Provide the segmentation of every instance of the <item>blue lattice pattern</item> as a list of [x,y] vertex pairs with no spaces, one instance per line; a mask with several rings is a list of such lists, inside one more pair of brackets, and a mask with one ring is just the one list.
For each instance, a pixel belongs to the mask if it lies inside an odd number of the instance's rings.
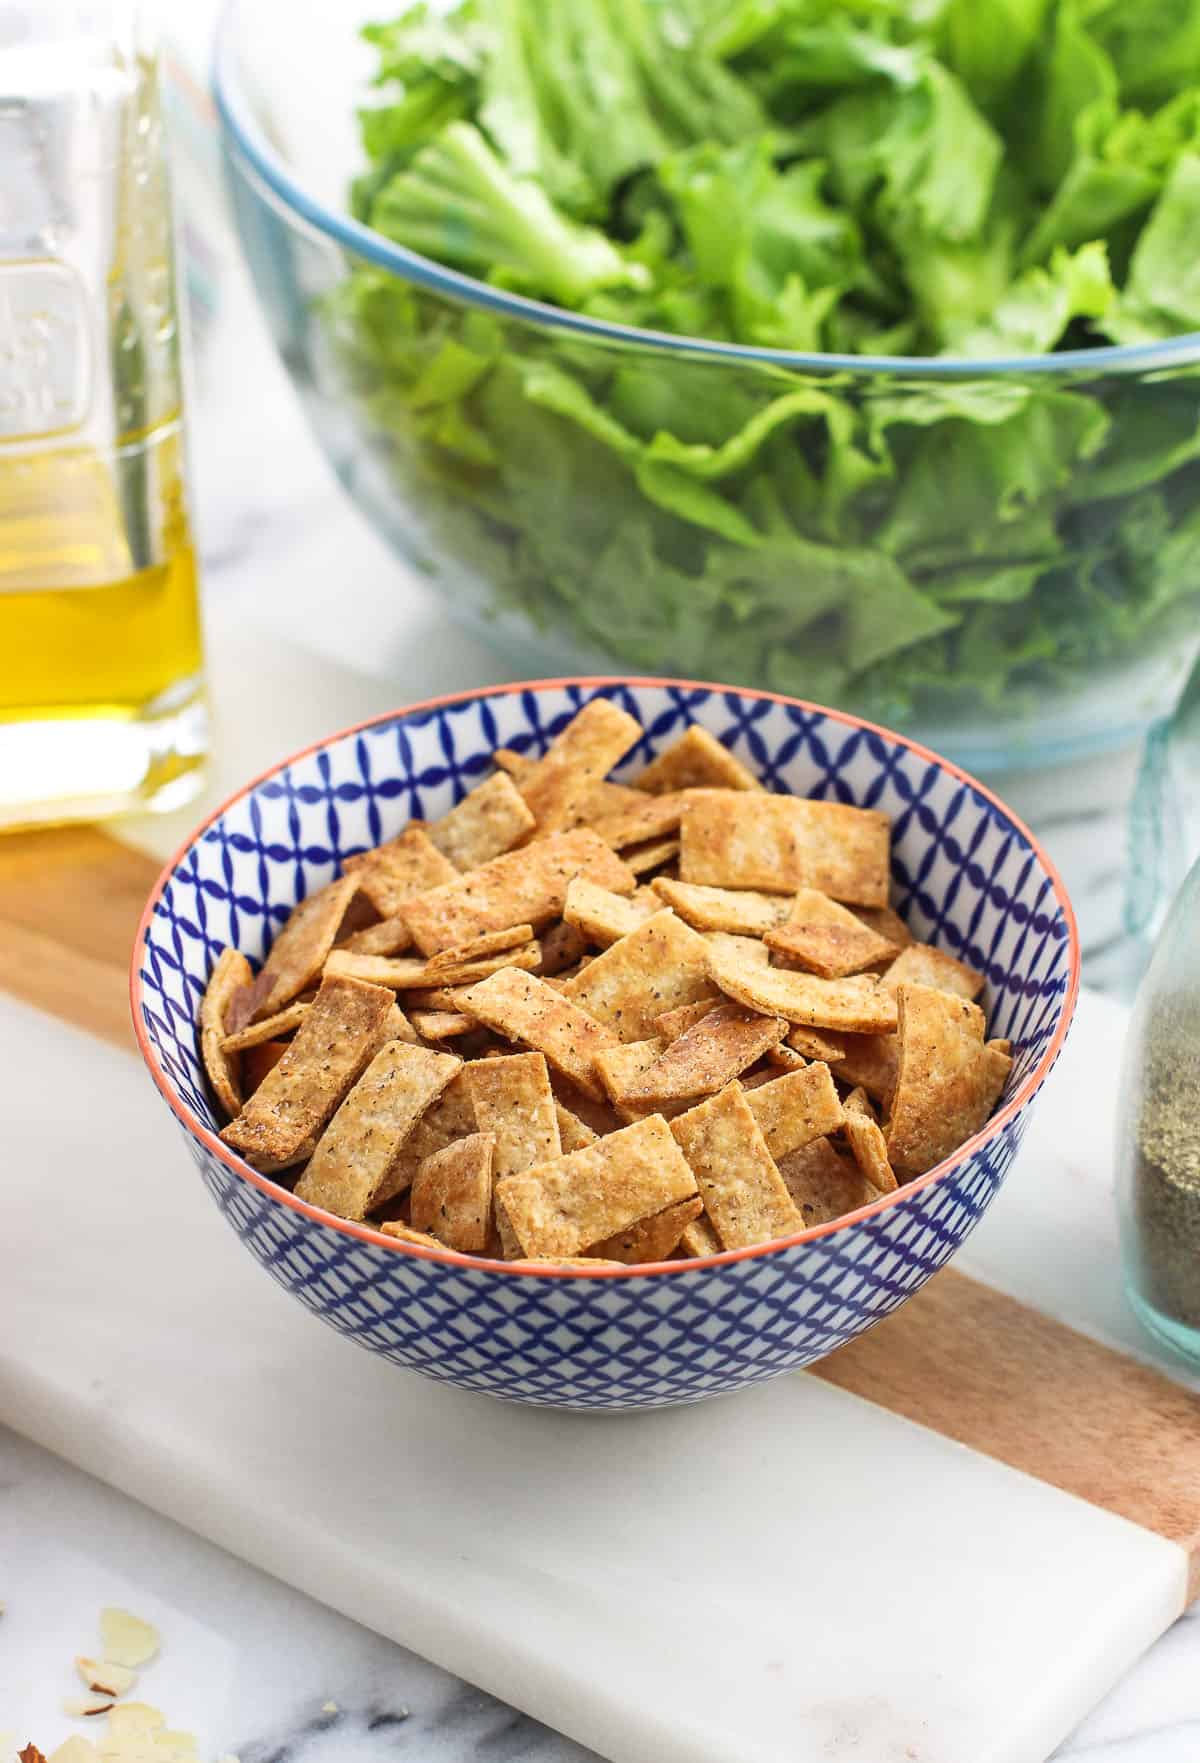
[[[1077,950],[1062,888],[1026,834],[976,785],[899,738],[793,702],[680,683],[583,683],[489,692],[384,719],[292,760],[229,804],[183,851],[152,906],[135,974],[135,1008],[150,1069],[179,1118],[194,1160],[221,1211],[257,1260],[311,1311],[368,1349],[432,1377],[514,1400],[586,1408],[625,1408],[695,1400],[809,1364],[890,1312],[951,1257],[992,1199],[1017,1152],[1033,1097],[1053,1060],[1072,1002]],[[198,1058],[196,1018],[205,982],[220,949],[231,943],[258,958],[296,901],[331,878],[348,855],[395,834],[410,817],[436,818],[486,774],[496,745],[537,756],[585,700],[599,693],[622,703],[647,731],[623,769],[630,776],[695,721],[711,730],[773,789],[880,808],[892,818],[895,899],[914,930],[988,974],[989,1032],[1015,1042],[1009,1098],[1021,1097],[974,1150],[876,1210],[824,1234],[733,1260],[609,1278],[501,1272],[448,1255],[437,1260],[299,1205],[211,1139],[218,1126]]]

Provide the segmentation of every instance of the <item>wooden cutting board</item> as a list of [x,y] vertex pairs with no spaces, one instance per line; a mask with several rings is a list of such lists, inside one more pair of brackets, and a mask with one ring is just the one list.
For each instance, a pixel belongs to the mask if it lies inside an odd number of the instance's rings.
[[[817,1636],[829,1580],[820,1598],[813,1589],[833,1566],[823,1558],[828,1533],[839,1533],[838,1556],[862,1583],[862,1599],[870,1602],[872,1583],[890,1584],[894,1602],[897,1565],[887,1558],[892,1539],[918,1521],[936,1526],[940,1510],[977,1481],[980,1533],[961,1540],[964,1548],[979,1555],[972,1569],[982,1612],[1003,1574],[1008,1553],[1030,1548],[1022,1582],[1043,1610],[1061,1594],[1064,1603],[1057,1620],[1073,1622],[1071,1598],[1084,1599],[1089,1613],[1098,1603],[1094,1578],[1112,1547],[1112,1571],[1128,1590],[1127,1608],[1093,1624],[1093,1635],[1075,1635],[1057,1692],[1043,1697],[1035,1716],[1026,1709],[1006,1730],[1004,1677],[1033,1663],[1022,1659],[1021,1647],[1031,1645],[1029,1612],[1019,1623],[1006,1619],[990,1645],[999,1702],[989,1704],[989,1677],[971,1678],[978,1715],[989,1727],[988,1763],[1026,1763],[1043,1755],[1188,1600],[1200,1594],[1200,1398],[1185,1384],[1066,1324],[1060,1314],[1073,1315],[1094,1329],[1097,1316],[1115,1314],[1098,1288],[1079,1316],[1076,1269],[1088,1260],[1092,1280],[1102,1258],[1095,1249],[1096,1169],[1105,1156],[1107,1123],[1096,1125],[1093,1101],[1068,1086],[1110,1090],[1122,1019],[1116,1006],[1085,996],[1074,1040],[1047,1091],[1044,1126],[1036,1120],[1018,1167],[964,1256],[987,1273],[986,1281],[947,1269],[891,1318],[814,1368],[810,1379],[782,1379],[746,1397],[661,1417],[639,1417],[643,1438],[658,1438],[658,1474],[667,1475],[662,1450],[699,1453],[693,1475],[699,1477],[709,1441],[734,1439],[745,1426],[747,1452],[769,1454],[795,1420],[784,1391],[808,1389],[823,1424],[803,1434],[805,1459],[796,1465],[796,1544],[810,1565],[794,1616],[805,1639],[798,1689],[810,1707],[824,1667]],[[635,1662],[620,1654],[621,1628],[637,1629],[635,1617],[620,1621],[597,1599],[595,1634],[586,1632],[593,1586],[579,1587],[580,1608],[572,1604],[571,1573],[587,1560],[587,1547],[578,1544],[554,1564],[559,1580],[520,1575],[520,1521],[513,1524],[512,1588],[494,1610],[481,1582],[455,1580],[448,1557],[432,1563],[446,1584],[447,1608],[430,1610],[437,1598],[406,1583],[412,1553],[395,1558],[390,1593],[366,1584],[348,1565],[368,1539],[345,1535],[345,1557],[320,1569],[272,1537],[271,1525],[250,1518],[256,1500],[251,1490],[229,1496],[225,1507],[212,1488],[204,1501],[186,1493],[186,1477],[168,1476],[148,1439],[164,1418],[147,1393],[140,1423],[136,1403],[99,1416],[81,1374],[75,1379],[31,1342],[18,1320],[4,1349],[0,1416],[217,1540],[480,1683],[619,1760],[643,1758],[652,1739],[662,1757],[697,1763],[706,1758],[784,1760],[785,1750],[774,1748],[771,1721],[719,1710],[694,1735],[685,1714],[689,1680],[684,1670],[673,1688],[670,1670],[659,1681],[656,1719],[629,1706],[629,1698],[604,1692],[614,1670],[629,1680]],[[102,1060],[132,1086],[122,1119],[143,1108],[149,1116],[162,1108],[135,1069],[127,1000],[127,965],[137,917],[157,872],[158,860],[94,828],[78,828],[11,835],[0,840],[0,990],[92,1038],[96,1068]],[[392,1408],[410,1400],[426,1437],[445,1411],[448,1393],[393,1371],[317,1329],[296,1305],[283,1305],[272,1289],[262,1294],[304,1350],[322,1344],[346,1376],[375,1392],[368,1409],[376,1414],[380,1387],[393,1391]],[[854,1510],[837,1509],[854,1482],[838,1466],[838,1452],[854,1440],[870,1438],[870,1450],[885,1452],[868,1481],[875,1497],[896,1501],[896,1526],[862,1525],[874,1558],[863,1559]],[[530,1437],[565,1427],[553,1437],[569,1440],[594,1423],[560,1416],[514,1421],[516,1411],[457,1395],[448,1399],[462,1402],[484,1430],[497,1430],[496,1450],[524,1448]],[[961,1743],[963,1710],[924,1656],[906,1667],[911,1682],[922,1686],[925,1733],[943,1730]],[[754,1548],[730,1554],[721,1574],[723,1608],[767,1608],[763,1564]],[[723,1520],[718,1508],[685,1547],[677,1537],[671,1553],[681,1576],[723,1556],[713,1531]],[[25,1216],[29,1239],[24,1257],[19,1231],[14,1261],[43,1259],[53,1235],[32,1187]],[[251,1265],[226,1232],[213,1232],[211,1277],[248,1276]],[[183,1405],[169,1416],[175,1453],[184,1439],[199,1456],[206,1450],[204,1439],[188,1431],[190,1409]],[[7,1060],[17,1116],[44,1077],[44,1055],[26,1083]],[[862,1750],[850,1743],[832,1754],[881,1762],[880,1733],[865,1726]],[[530,1635],[538,1635],[536,1655],[523,1660],[513,1638],[525,1601]],[[45,1032],[61,1038],[63,1059],[87,1060],[87,1042],[48,1024]],[[464,1484],[459,1547],[467,1550],[477,1490]],[[545,1604],[551,1582],[573,1614],[565,1626],[545,1620],[554,1603]],[[322,1513],[316,1490],[308,1511],[299,1492],[297,1522],[340,1525]],[[707,1574],[693,1592],[681,1585],[682,1604],[690,1611],[715,1591]],[[904,1613],[890,1612],[888,1650],[904,1654]],[[913,1754],[937,1763],[961,1763],[950,1751],[925,1750],[914,1740]],[[411,1502],[420,1480],[421,1466],[412,1463],[399,1480]],[[656,1722],[671,1711],[673,1694],[681,1700],[667,1746]],[[862,1647],[869,1622],[864,1613],[858,1635],[841,1637],[840,1647]],[[953,1664],[955,1623],[948,1623],[942,1664]],[[576,1676],[556,1650],[569,1644],[558,1628],[568,1627]],[[736,1584],[744,1561],[755,1561],[757,1578]],[[870,1684],[873,1670],[869,1651],[860,1657],[862,1681]],[[152,1398],[161,1406],[176,1401],[168,1382]],[[809,1493],[820,1487],[826,1512],[809,1508]],[[808,1763],[808,1751],[786,1751],[789,1763]],[[178,1153],[172,1175],[182,1180],[187,1161]],[[841,1394],[832,1410],[817,1387]],[[15,1017],[8,1025],[16,1046],[23,1041]],[[647,1623],[656,1608],[652,1597],[638,1619]],[[219,1384],[222,1367],[209,1363],[206,1374]],[[1044,1302],[1027,1301],[1040,1278]],[[130,1268],[134,1288],[151,1276]],[[770,1531],[775,1520],[761,1512],[755,1519]],[[1047,1537],[1062,1538],[1058,1562]],[[31,1144],[36,1142],[37,1121],[26,1120]],[[1109,1245],[1106,1277],[1116,1284]],[[672,1513],[676,1528],[688,1521],[682,1510]],[[1037,1511],[1015,1517],[1032,1498]],[[786,1537],[780,1532],[781,1561],[787,1560]],[[39,1179],[70,1180],[47,1170]],[[147,1241],[139,1239],[136,1254],[148,1253]],[[730,1416],[745,1415],[730,1434]],[[660,1488],[646,1506],[667,1498]],[[914,1486],[905,1464],[922,1479]],[[430,1499],[448,1497],[431,1486]],[[539,1529],[537,1548],[549,1547]],[[87,1130],[95,1138],[94,1110]],[[221,1452],[238,1449],[226,1439]],[[903,1571],[912,1579],[911,1558]]]

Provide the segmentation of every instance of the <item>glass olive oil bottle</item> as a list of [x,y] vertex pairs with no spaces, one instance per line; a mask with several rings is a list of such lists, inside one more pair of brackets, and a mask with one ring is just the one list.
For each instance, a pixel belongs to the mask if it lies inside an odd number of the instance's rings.
[[207,741],[196,564],[188,513],[173,239],[155,58],[133,6],[40,0],[0,10],[0,826],[175,805],[199,787]]

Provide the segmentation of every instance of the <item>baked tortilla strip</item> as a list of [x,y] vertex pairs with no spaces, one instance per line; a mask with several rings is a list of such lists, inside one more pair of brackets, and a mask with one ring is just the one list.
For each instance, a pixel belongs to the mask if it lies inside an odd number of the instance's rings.
[[845,1035],[844,1040],[844,1054],[837,1064],[837,1076],[844,1082],[862,1090],[888,1110],[894,1092],[899,1065],[899,1040],[896,1033],[873,1035]]
[[410,900],[401,911],[419,948],[428,956],[487,932],[526,922],[536,928],[561,915],[569,883],[577,874],[621,894],[632,893],[637,883],[634,874],[593,832],[583,829],[538,839],[527,846],[494,859],[463,876]]
[[[492,762],[503,772],[516,782],[529,773],[537,763],[536,757],[507,747],[498,747],[492,753]],[[525,737],[529,741],[533,737]]]
[[707,1216],[702,1212],[686,1226],[681,1234],[679,1247],[687,1258],[705,1257],[722,1253],[722,1246]]
[[881,982],[888,990],[897,991],[902,985],[913,984],[947,992],[971,1000],[978,999],[986,984],[985,977],[948,954],[930,945],[910,942],[883,973]]
[[986,1122],[1000,1096],[1012,1064],[1011,1058],[983,1043],[982,1014],[973,1003],[945,991],[917,985],[902,985],[897,994],[899,1009],[899,1067],[886,1138],[887,1153],[893,1170],[905,1176],[921,1175],[951,1154]]
[[849,909],[813,889],[800,889],[795,896],[786,922],[768,929],[763,938],[769,948],[792,965],[830,979],[846,977],[895,958],[900,947],[866,927]]
[[718,956],[710,960],[710,973],[715,983],[726,995],[764,1014],[782,1016],[805,1027],[864,1033],[885,1033],[896,1027],[896,998],[879,984],[875,976],[855,976],[839,980],[824,980],[810,974],[738,962]]
[[391,992],[351,979],[325,978],[289,1049],[220,1137],[249,1160],[263,1159],[278,1167],[287,1166],[319,1134],[376,1051],[376,1037],[394,1003]]
[[608,1267],[610,1268],[623,1266],[622,1261],[608,1260],[589,1255],[579,1256],[548,1256],[542,1257],[518,1256],[511,1271],[518,1272],[531,1267],[550,1266],[591,1270]]
[[385,1234],[398,1240],[440,1250],[445,1246],[429,1234],[415,1229],[399,1220],[389,1220],[381,1223],[378,1228]]
[[300,1026],[310,1007],[307,1002],[293,1002],[282,1011],[225,1037],[221,1047],[226,1055],[237,1053],[274,1039],[283,1038]]
[[235,1116],[241,1111],[242,1099],[236,1048],[226,1045],[225,1023],[230,1003],[235,994],[252,983],[253,975],[246,957],[234,948],[224,948],[214,967],[204,994],[200,1010],[201,1050],[203,1061],[215,1098],[228,1116]]
[[827,1138],[819,1138],[781,1158],[778,1165],[783,1180],[807,1227],[829,1222],[880,1199],[880,1194],[866,1179],[853,1159],[840,1153]]
[[630,791],[631,802],[611,813],[589,816],[588,823],[598,836],[615,849],[641,844],[675,834],[678,830],[684,797],[680,791],[649,797],[639,792]]
[[713,931],[701,933],[711,952],[716,956],[763,967],[770,966],[770,952],[759,938],[730,933]]
[[697,1184],[666,1123],[658,1116],[651,1116],[578,1151],[497,1183],[497,1191],[525,1256],[573,1256],[643,1219],[695,1194]]
[[703,1211],[703,1201],[696,1194],[646,1218],[592,1246],[589,1256],[618,1262],[625,1265],[636,1265],[663,1261],[676,1249],[687,1226],[699,1218]]
[[499,930],[484,933],[463,944],[443,950],[429,957],[427,964],[431,984],[445,983],[438,977],[447,968],[453,968],[515,949],[533,941],[533,930],[529,924],[520,924]]
[[646,803],[644,794],[625,785],[606,780],[590,786],[583,804],[581,824],[592,826],[599,821]]
[[759,937],[787,921],[792,901],[786,895],[770,894],[748,889],[731,889],[699,885],[660,877],[651,884],[664,903],[672,907],[683,920],[699,931],[718,931],[747,936]]
[[634,931],[661,907],[661,902],[636,897],[627,898],[601,887],[581,877],[576,877],[569,883],[563,909],[564,920],[576,928],[587,942],[606,947]]
[[402,953],[412,942],[411,934],[403,920],[397,917],[384,919],[356,931],[338,942],[337,948],[346,952],[366,955],[391,956]]
[[599,1052],[596,1056],[596,1069],[618,1115],[626,1123],[642,1118],[651,1113],[663,1111],[653,1102],[636,1102],[628,1106],[623,1098],[628,1086],[638,1080],[660,1057],[665,1045],[659,1038],[653,1037],[642,1042],[626,1043]]
[[691,1004],[679,1006],[663,1012],[655,1018],[654,1031],[665,1044],[673,1041],[707,1016],[715,1006],[712,998],[703,998]]
[[603,1137],[616,1130],[622,1124],[606,1097],[600,1101],[588,1095],[551,1065],[550,1072],[551,1083],[556,1099],[583,1123],[595,1137]]
[[459,1011],[462,994],[469,988],[465,986],[439,986],[428,988],[420,988],[404,991],[405,1005],[410,1011],[447,1012],[454,1013]]
[[244,1094],[249,1097],[258,1089],[266,1076],[276,1066],[287,1051],[289,1043],[282,1041],[269,1041],[250,1048],[242,1055],[243,1085]]
[[390,1041],[375,1055],[324,1131],[295,1190],[297,1197],[345,1219],[362,1220],[379,1200],[379,1193],[394,1157],[418,1119],[438,1097],[461,1067],[459,1059],[400,1041]]
[[555,1112],[561,1143],[561,1154],[567,1154],[595,1142],[599,1135],[576,1114],[555,1097]]
[[347,908],[360,884],[356,874],[345,874],[298,903],[268,949],[256,986],[257,1003],[251,1019],[258,1021],[273,1015],[315,981],[329,954]]
[[714,994],[708,975],[709,951],[703,939],[665,908],[589,962],[583,972],[568,983],[563,994],[598,1021],[607,1024],[623,1042],[643,1041],[653,1033],[654,1019],[664,1011]]
[[[494,1249],[499,1252],[496,1257],[510,1262],[522,1259],[523,1251],[504,1205],[493,1184],[493,1222],[495,1229],[495,1240]],[[489,1244],[489,1253],[493,1253],[493,1246]]]
[[[560,1133],[559,1106],[552,1092],[546,1060],[542,1054],[534,1052],[476,1060],[467,1068],[466,1081],[479,1129],[490,1133],[495,1141],[494,1180],[500,1179],[561,1156],[565,1149],[577,1148],[578,1138],[574,1134],[572,1146],[564,1146]],[[488,1253],[508,1259],[519,1257],[520,1249],[507,1218],[494,1204]],[[574,1125],[586,1132],[578,1120]]]
[[880,1193],[894,1191],[898,1185],[888,1157],[885,1139],[863,1090],[857,1087],[845,1098],[843,1130],[854,1159],[865,1178]]
[[680,854],[680,844],[678,838],[668,837],[624,848],[621,858],[635,875],[648,874],[669,864]]
[[483,1253],[487,1246],[491,1222],[495,1139],[490,1133],[480,1132],[456,1141],[423,1160],[412,1182],[411,1227],[430,1235],[448,1247],[463,1253]]
[[594,1065],[597,1051],[617,1043],[617,1035],[547,983],[517,968],[506,968],[467,990],[462,997],[462,1010],[493,1031],[545,1055],[547,1062],[565,1074],[587,1095],[598,1101],[605,1095]]
[[620,1100],[627,1105],[691,1100],[711,1094],[744,1072],[783,1038],[787,1025],[782,1019],[766,1016],[728,1000],[715,1006],[703,1019],[672,1041],[642,1075],[629,1082]]
[[[776,1068],[775,1072],[766,1071],[762,1074],[766,1081],[771,1081],[778,1072],[789,1072],[807,1069],[810,1063],[809,1059],[793,1050],[784,1040],[767,1049],[766,1058],[768,1066]],[[749,1078],[744,1076],[742,1080],[744,1088],[748,1086]]]
[[[363,1067],[391,1040],[401,1039],[418,1045],[416,1033],[401,1009],[393,1002],[382,1018],[370,1042],[363,1060]],[[277,1159],[251,1152],[245,1154],[249,1162],[262,1173],[272,1174],[308,1161],[316,1146],[318,1136],[315,1132],[307,1137],[288,1154]],[[261,1048],[251,1047],[243,1055],[243,1068],[248,1071],[252,1068],[257,1055],[278,1046],[278,1054],[266,1060],[257,1068],[261,1074],[250,1088],[257,1089],[261,1080],[280,1060],[288,1050],[290,1042],[266,1042]]]
[[777,1161],[816,1139],[837,1130],[843,1124],[843,1109],[827,1065],[818,1063],[784,1075],[746,1092],[746,1101],[759,1126],[770,1154]]
[[534,816],[512,780],[502,772],[497,772],[473,789],[448,813],[427,825],[426,832],[430,841],[457,871],[469,871],[512,849],[535,827]]
[[587,952],[588,944],[578,927],[564,920],[552,925],[537,939],[540,955],[539,966],[532,970],[542,978],[549,978],[571,970]]
[[566,831],[581,821],[590,791],[644,735],[639,722],[606,698],[595,698],[588,702],[553,740],[544,757],[518,779],[516,784],[542,834]]
[[687,793],[681,816],[680,880],[688,883],[786,893],[810,887],[848,904],[886,906],[888,897],[890,828],[886,814],[832,802],[742,791],[701,789]]
[[456,878],[456,869],[432,843],[423,827],[411,823],[397,838],[374,849],[345,859],[344,870],[359,877],[362,891],[384,920],[400,916],[400,908],[409,900]]
[[417,1032],[397,1002],[393,1002],[380,1027],[374,1051],[378,1051],[386,1042],[395,1039],[405,1040],[414,1045],[419,1045]]
[[433,967],[430,962],[420,958],[367,956],[336,950],[329,955],[325,969],[326,974],[357,978],[366,982],[399,990],[423,990],[470,985],[505,967],[534,968],[540,957],[535,945],[526,943],[494,955]]
[[861,923],[902,950],[914,940],[910,931],[902,918],[891,907],[885,906],[873,908],[858,906],[852,909]]
[[409,1188],[419,1166],[429,1155],[476,1131],[474,1112],[465,1080],[466,1066],[461,1065],[439,1096],[416,1122],[392,1159],[383,1182],[375,1197],[373,1209],[378,1210]]
[[454,1039],[473,1032],[478,1026],[473,1019],[461,1013],[436,1010],[414,1010],[412,1018],[413,1026],[420,1037],[427,1042],[441,1042]]
[[474,1061],[467,1066],[465,1078],[479,1131],[491,1135],[495,1143],[495,1176],[497,1180],[559,1157],[563,1153],[556,1104],[544,1055],[536,1051]]
[[733,1249],[761,1243],[802,1230],[803,1220],[791,1199],[741,1088],[736,1082],[675,1119],[669,1128],[694,1174],[706,1214],[724,1248]]
[[643,770],[635,780],[635,787],[655,795],[695,788],[718,788],[762,792],[764,786],[708,730],[699,725],[691,725],[686,732]]
[[844,1056],[848,1042],[847,1036],[821,1031],[794,1023],[787,1036],[787,1045],[806,1058],[839,1067]]

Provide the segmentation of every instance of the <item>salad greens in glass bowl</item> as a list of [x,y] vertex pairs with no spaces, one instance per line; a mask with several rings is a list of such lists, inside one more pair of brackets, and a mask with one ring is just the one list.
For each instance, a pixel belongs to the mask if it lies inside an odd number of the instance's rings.
[[465,615],[484,620],[547,667],[615,664],[784,690],[902,726],[979,769],[1104,751],[1170,713],[1200,646],[1200,0],[761,0],[458,0],[371,23],[372,8],[305,8],[284,27],[253,0],[234,0],[219,35],[216,82],[242,236],[280,347],[340,474],[394,544]]

